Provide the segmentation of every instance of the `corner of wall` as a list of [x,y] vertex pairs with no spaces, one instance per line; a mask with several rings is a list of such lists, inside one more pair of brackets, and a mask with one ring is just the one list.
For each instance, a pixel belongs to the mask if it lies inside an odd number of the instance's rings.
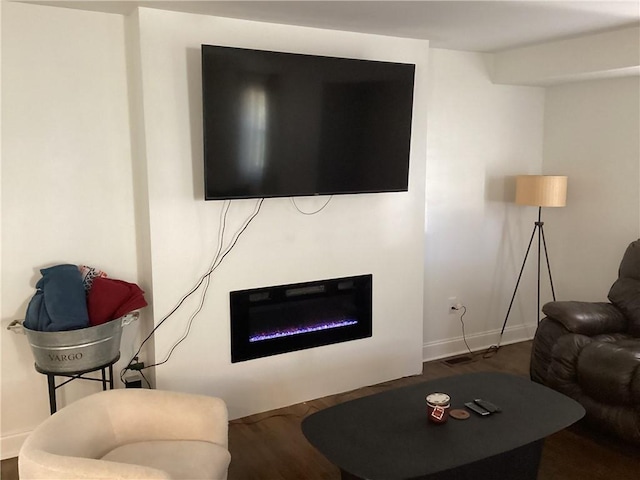
[[[149,305],[142,313],[140,323],[140,332],[150,332],[153,328],[153,295],[149,198],[147,157],[145,133],[144,99],[141,58],[139,7],[135,8],[130,15],[125,17],[125,40],[127,71],[127,80],[129,111],[131,130],[131,141],[135,229],[139,282],[145,293]],[[148,362],[155,358],[155,345],[152,337],[141,356],[143,360]],[[154,374],[152,370],[150,381],[155,385]]]

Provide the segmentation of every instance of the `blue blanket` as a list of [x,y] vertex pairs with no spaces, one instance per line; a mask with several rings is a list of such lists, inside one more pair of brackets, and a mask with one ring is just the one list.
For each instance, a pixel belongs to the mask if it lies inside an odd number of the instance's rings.
[[28,304],[24,326],[29,329],[40,331],[63,331],[89,327],[89,321],[85,291],[80,271],[76,265],[59,265],[40,270],[42,277],[36,284],[37,291]]

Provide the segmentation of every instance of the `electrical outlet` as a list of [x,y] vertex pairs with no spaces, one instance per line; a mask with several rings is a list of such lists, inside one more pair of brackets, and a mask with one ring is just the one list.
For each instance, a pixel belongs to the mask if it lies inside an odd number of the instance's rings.
[[139,372],[135,372],[132,374],[128,375],[124,377],[124,380],[125,388],[143,388],[142,377]]
[[458,298],[454,296],[450,297],[449,298],[449,306],[448,310],[449,314],[456,314],[458,309],[459,301],[458,303]]

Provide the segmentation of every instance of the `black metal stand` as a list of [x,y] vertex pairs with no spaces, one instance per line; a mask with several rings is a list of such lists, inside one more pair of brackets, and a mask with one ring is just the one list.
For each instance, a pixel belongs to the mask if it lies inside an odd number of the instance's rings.
[[556,299],[552,277],[544,232],[544,222],[541,221],[541,207],[539,207],[538,216],[538,221],[535,223],[524,259],[507,312],[505,318],[500,334],[500,340],[497,346],[499,348],[502,338],[516,294],[523,272],[531,247],[536,231],[538,234],[537,283],[537,311],[536,316],[538,324],[540,320],[540,290],[541,268],[541,247],[544,247],[544,251],[553,299],[555,301]]
[[[57,411],[56,390],[70,382],[77,379],[102,382],[102,390],[107,390],[107,385],[110,389],[114,389],[113,372],[113,364],[119,360],[120,354],[108,363],[91,369],[75,372],[62,373],[46,371],[35,365],[36,372],[47,375],[50,411],[52,415]],[[100,370],[101,370],[101,378],[87,377],[83,375]],[[68,378],[69,379],[56,386],[55,376]],[[108,368],[108,377],[107,375]]]

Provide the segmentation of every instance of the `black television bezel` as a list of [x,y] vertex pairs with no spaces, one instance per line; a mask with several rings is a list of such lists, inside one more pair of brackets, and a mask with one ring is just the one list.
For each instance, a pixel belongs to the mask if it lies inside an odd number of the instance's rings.
[[[415,99],[415,84],[416,64],[409,62],[396,62],[345,57],[299,53],[260,49],[235,47],[211,44],[201,44],[201,53],[202,70],[201,74],[202,86],[202,101],[203,113],[202,118],[203,132],[204,200],[209,201],[243,199],[270,198],[306,197],[355,194],[408,192],[410,181],[411,140],[413,135],[413,114]],[[244,194],[240,195],[224,194],[209,195],[207,184],[208,172],[211,167],[210,163],[207,159],[207,130],[205,108],[205,90],[208,84],[205,78],[206,70],[204,66],[206,48],[218,48],[290,56],[290,58],[299,57],[351,61],[355,63],[367,63],[374,64],[397,65],[403,68],[411,68],[412,81],[411,86],[411,109],[408,116],[409,134],[406,161],[403,162],[406,179],[401,188],[393,188],[389,187],[369,189],[362,188],[334,190],[312,191],[289,191],[285,193],[265,194]]]

